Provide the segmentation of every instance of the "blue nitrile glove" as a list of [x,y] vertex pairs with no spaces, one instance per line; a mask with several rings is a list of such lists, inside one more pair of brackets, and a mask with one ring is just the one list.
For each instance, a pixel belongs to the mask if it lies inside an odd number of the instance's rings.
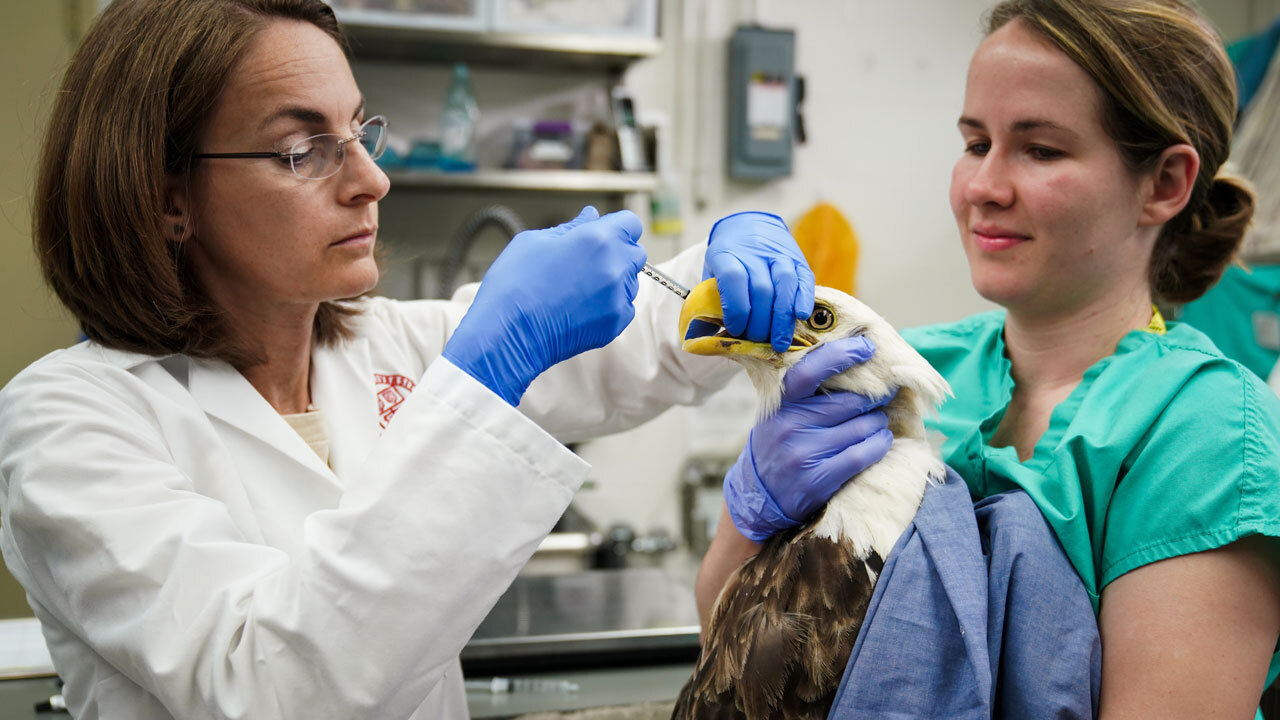
[[782,352],[791,344],[797,319],[808,319],[813,309],[815,278],[806,260],[782,219],[774,215],[760,212],[743,212],[724,217],[712,227],[705,256],[703,280],[715,276],[722,303],[724,325],[730,335],[758,342],[769,341],[775,351]]
[[726,476],[723,487],[728,511],[741,535],[759,543],[778,532],[799,525],[834,495],[847,481],[884,457],[892,442],[886,414],[880,409],[893,395],[873,400],[857,393],[817,391],[820,384],[829,377],[870,358],[876,349],[870,341],[860,336],[831,342],[815,348],[797,363],[784,377],[782,403],[778,412],[753,427],[746,446]]
[[642,231],[640,219],[628,210],[600,217],[595,208],[588,206],[575,219],[553,228],[521,232],[516,235],[487,271],[472,304],[443,350],[443,356],[515,407],[531,382],[543,371],[563,360],[611,342],[634,318],[633,302],[638,290],[638,274],[646,259],[646,251],[637,243]]

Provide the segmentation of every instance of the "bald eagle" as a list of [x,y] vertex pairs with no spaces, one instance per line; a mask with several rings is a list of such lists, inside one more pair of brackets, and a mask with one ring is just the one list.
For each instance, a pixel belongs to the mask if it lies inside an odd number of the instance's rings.
[[818,286],[814,311],[807,321],[798,322],[791,348],[778,354],[766,343],[750,342],[726,335],[714,279],[695,287],[683,306],[680,322],[686,352],[725,356],[742,364],[759,394],[762,418],[780,406],[783,375],[817,344],[862,334],[878,348],[873,358],[825,381],[824,388],[854,391],[877,399],[898,390],[886,409],[894,441],[885,458],[853,478],[803,525],[772,537],[725,582],[703,635],[701,656],[676,705],[673,717],[681,720],[711,718],[773,719],[826,718],[886,557],[921,505],[927,482],[943,482],[946,467],[926,437],[922,419],[951,393],[947,382],[877,314],[857,300],[837,290]]

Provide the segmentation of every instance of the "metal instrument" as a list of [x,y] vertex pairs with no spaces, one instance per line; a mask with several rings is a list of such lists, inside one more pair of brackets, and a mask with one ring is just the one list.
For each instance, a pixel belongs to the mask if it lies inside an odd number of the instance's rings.
[[643,267],[642,271],[663,286],[683,299],[689,295],[690,290],[679,283],[664,273],[646,263]]

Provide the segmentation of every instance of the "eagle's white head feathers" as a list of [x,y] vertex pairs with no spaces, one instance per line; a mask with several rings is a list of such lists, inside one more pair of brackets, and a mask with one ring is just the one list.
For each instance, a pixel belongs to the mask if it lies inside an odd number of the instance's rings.
[[783,378],[788,370],[817,346],[832,340],[862,335],[874,344],[876,351],[871,359],[829,379],[822,387],[856,392],[872,398],[882,398],[897,389],[898,394],[888,409],[894,434],[898,437],[923,438],[922,418],[936,413],[936,407],[952,394],[948,383],[880,316],[860,301],[838,290],[821,286],[815,288],[815,308],[809,320],[797,322],[794,341],[788,350],[778,354],[766,343],[756,343],[728,336],[723,326],[719,298],[712,280],[695,287],[686,301],[681,319],[685,351],[697,354],[725,356],[742,364],[760,397],[759,418],[774,414],[781,402]]
[[861,474],[833,497],[813,532],[836,539],[845,538],[865,549],[874,549],[884,558],[920,503],[926,478],[941,482],[945,476],[945,466],[926,438],[923,419],[936,413],[936,407],[952,394],[947,381],[882,318],[860,301],[840,291],[822,286],[816,287],[814,312],[808,320],[798,322],[791,348],[779,354],[767,343],[757,343],[729,336],[723,326],[721,304],[714,280],[707,280],[693,289],[685,302],[680,321],[684,350],[696,354],[725,356],[742,364],[760,396],[759,417],[768,417],[780,406],[784,373],[820,343],[862,334],[876,346],[874,357],[826,380],[823,388],[852,391],[877,399],[898,391],[885,409],[895,441],[887,457]]

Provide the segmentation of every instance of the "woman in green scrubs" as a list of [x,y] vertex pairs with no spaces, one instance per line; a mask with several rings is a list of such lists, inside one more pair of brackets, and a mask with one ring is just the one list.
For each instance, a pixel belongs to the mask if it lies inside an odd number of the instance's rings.
[[1238,247],[1254,204],[1243,185],[1217,173],[1229,150],[1236,98],[1231,67],[1217,36],[1201,18],[1179,3],[1152,0],[1112,3],[1071,0],[1014,0],[998,5],[989,16],[988,35],[971,62],[960,128],[966,150],[953,171],[951,201],[976,290],[1006,310],[906,334],[953,385],[957,398],[943,407],[938,425],[947,437],[943,455],[979,497],[1021,487],[1036,501],[1096,604],[1103,647],[1102,717],[1250,717],[1276,669],[1274,652],[1280,631],[1280,589],[1275,538],[1280,535],[1280,405],[1265,385],[1187,324],[1165,324],[1152,303],[1194,300],[1216,281]]
[[[1260,694],[1275,677],[1274,655],[1280,633],[1280,577],[1276,539],[1280,534],[1280,402],[1258,378],[1188,325],[1164,322],[1154,304],[1193,301],[1218,279],[1238,248],[1254,207],[1246,186],[1218,173],[1229,151],[1236,98],[1231,65],[1213,29],[1178,0],[1007,0],[989,12],[987,36],[971,60],[959,128],[965,148],[953,171],[950,199],[976,290],[1005,309],[904,334],[949,380],[957,396],[943,407],[937,426],[947,437],[943,455],[979,497],[1021,487],[1036,501],[1094,601],[1103,646],[1101,718],[1249,718],[1256,714]],[[750,542],[721,533],[701,572],[726,575],[754,550]]]

